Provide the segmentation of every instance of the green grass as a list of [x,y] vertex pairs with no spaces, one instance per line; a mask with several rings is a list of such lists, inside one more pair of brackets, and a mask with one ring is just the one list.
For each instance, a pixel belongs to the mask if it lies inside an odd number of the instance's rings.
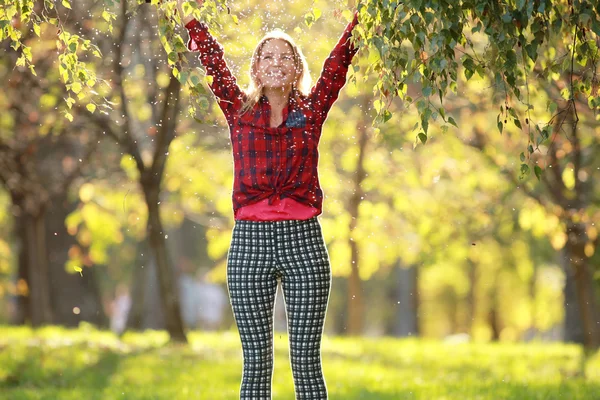
[[[242,360],[239,339],[235,331],[215,333],[189,333],[190,346],[165,345],[168,336],[163,332],[130,333],[120,339],[110,333],[85,326],[76,330],[51,327],[35,330],[23,327],[0,327],[0,399],[15,400],[38,399],[92,400],[96,399],[237,400],[241,378]],[[581,348],[571,345],[534,343],[524,344],[451,344],[415,339],[404,340],[392,339],[341,338],[325,336],[323,340],[323,366],[330,400],[475,399],[481,400],[526,399],[600,399],[600,354],[583,361]],[[273,400],[294,400],[293,382],[289,363],[287,335],[275,334],[275,369],[273,377]]]

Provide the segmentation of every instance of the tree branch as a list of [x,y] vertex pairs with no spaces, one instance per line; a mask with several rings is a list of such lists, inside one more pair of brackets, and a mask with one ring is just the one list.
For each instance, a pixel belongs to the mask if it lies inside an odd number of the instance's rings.
[[153,176],[157,177],[161,177],[165,167],[166,161],[166,153],[170,144],[174,137],[174,133],[176,126],[176,118],[178,111],[180,83],[171,73],[169,84],[165,91],[165,97],[163,107],[161,111],[160,128],[156,142],[153,160],[152,171]]
[[122,23],[120,28],[119,35],[116,37],[115,56],[113,65],[115,73],[115,79],[121,101],[120,107],[122,115],[124,119],[125,129],[123,136],[122,141],[117,139],[118,143],[123,143],[127,152],[133,157],[138,169],[142,174],[146,169],[138,147],[132,136],[133,135],[131,123],[131,117],[128,111],[127,104],[127,99],[123,84],[123,78],[124,70],[122,66],[123,56],[122,46],[124,45],[129,20],[127,14],[127,1],[121,1],[121,19]]

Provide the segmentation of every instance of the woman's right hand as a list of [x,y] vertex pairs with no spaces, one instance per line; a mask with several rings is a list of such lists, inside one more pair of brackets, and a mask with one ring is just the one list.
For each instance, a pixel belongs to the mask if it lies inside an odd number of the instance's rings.
[[[187,16],[184,16],[183,9],[183,3],[189,0],[177,0],[177,5],[182,21],[184,25],[191,21],[194,17],[191,14]],[[201,6],[204,0],[195,0],[199,7],[200,6]]]

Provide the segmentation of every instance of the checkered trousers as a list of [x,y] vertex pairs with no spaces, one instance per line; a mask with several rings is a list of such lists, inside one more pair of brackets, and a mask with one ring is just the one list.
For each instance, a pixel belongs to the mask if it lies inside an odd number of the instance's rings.
[[273,321],[274,303],[277,287],[277,278],[281,279],[287,317],[290,346],[290,358],[297,400],[326,400],[328,396],[321,366],[321,340],[331,284],[331,273],[328,255],[317,216],[307,220],[265,221],[253,221],[239,220],[235,222],[228,256],[227,271],[228,289],[233,312],[240,336],[243,354],[243,374],[240,392],[240,400],[270,400],[273,369]]

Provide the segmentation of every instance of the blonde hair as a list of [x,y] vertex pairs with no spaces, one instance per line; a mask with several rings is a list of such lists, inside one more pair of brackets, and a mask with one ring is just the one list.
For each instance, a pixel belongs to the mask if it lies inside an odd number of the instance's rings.
[[311,79],[308,64],[301,50],[291,37],[283,31],[277,29],[268,33],[260,40],[255,49],[252,56],[249,72],[250,78],[250,83],[245,91],[246,96],[246,100],[242,105],[240,112],[241,115],[253,108],[263,94],[263,86],[258,82],[257,75],[257,64],[263,48],[268,41],[275,39],[282,40],[290,46],[293,52],[297,76],[292,88],[292,95],[297,98],[299,95],[306,96],[309,94],[311,87]]

